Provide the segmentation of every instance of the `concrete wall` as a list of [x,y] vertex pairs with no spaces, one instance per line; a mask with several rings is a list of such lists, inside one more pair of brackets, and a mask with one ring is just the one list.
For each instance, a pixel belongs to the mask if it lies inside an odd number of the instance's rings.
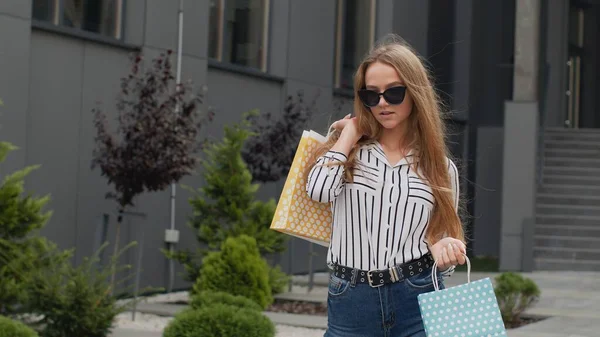
[[[114,100],[120,77],[127,73],[129,65],[128,55],[137,48],[149,59],[168,49],[175,50],[177,41],[177,2],[154,0],[128,2],[125,11],[124,39],[120,42],[108,43],[87,34],[30,21],[31,1],[11,0],[0,3],[0,44],[4,47],[0,53],[0,73],[11,81],[0,81],[0,96],[5,102],[2,112],[2,138],[22,148],[2,166],[2,173],[10,172],[27,164],[41,164],[42,168],[28,179],[27,188],[39,194],[49,194],[53,197],[49,206],[55,213],[42,233],[64,248],[76,248],[76,262],[90,255],[99,243],[103,217],[109,215],[108,241],[113,241],[116,216],[114,203],[103,198],[110,188],[98,170],[90,170],[94,133],[91,110],[99,104],[114,117]],[[208,91],[204,108],[213,107],[217,115],[210,128],[205,128],[202,135],[214,139],[221,138],[223,125],[241,120],[242,113],[254,108],[275,114],[282,112],[286,96],[304,91],[307,102],[318,96],[318,112],[310,127],[324,133],[328,124],[351,110],[351,99],[333,91],[333,61],[335,30],[335,1],[324,4],[317,0],[298,2],[287,0],[271,2],[268,70],[265,75],[253,70],[218,63],[207,59],[208,0],[185,1],[182,80],[192,79],[197,87],[207,84]],[[141,195],[134,210],[145,217],[127,216],[122,230],[121,244],[139,239],[144,231],[144,256],[142,286],[167,286],[167,262],[162,254],[164,230],[169,226],[169,191]],[[188,201],[189,193],[178,187],[176,223],[181,232],[179,248],[194,249],[197,245],[194,235],[186,224],[191,211]],[[295,239],[293,269],[287,267],[288,255],[274,256],[274,261],[284,263],[284,270],[304,273],[308,267],[308,243]],[[376,35],[381,36],[391,31],[393,24],[393,1],[383,0],[377,12]],[[277,197],[283,182],[264,185],[259,192],[261,198]],[[314,262],[321,270],[325,265],[325,248],[316,247],[318,255]],[[182,184],[199,187],[203,181],[199,175],[184,178]],[[131,250],[124,262],[135,263],[137,250]],[[177,278],[176,288],[185,287],[186,283]]]
[[474,249],[477,255],[494,256],[499,256],[500,250],[501,217],[502,193],[504,129],[501,127],[480,127],[477,131],[477,151],[476,155],[477,169],[475,183],[475,194],[471,197],[476,201],[472,220],[474,224],[472,236]]
[[[31,176],[26,186],[39,194],[51,193],[54,215],[43,233],[64,248],[77,247],[77,262],[96,248],[104,214],[110,215],[109,241],[114,238],[115,206],[103,197],[110,189],[98,170],[90,170],[94,133],[91,110],[99,102],[106,111],[114,110],[114,97],[121,76],[128,72],[128,54],[138,48],[149,58],[167,49],[175,49],[177,40],[177,1],[154,0],[126,2],[124,41],[120,43],[105,43],[90,36],[40,25],[30,20],[31,2],[22,0],[4,0],[0,5],[0,45],[4,47],[0,53],[0,74],[11,81],[0,81],[0,95],[6,104],[1,109],[2,140],[11,141],[23,149],[13,154],[1,169],[2,174],[29,164],[42,164],[42,169]],[[185,1],[183,79],[192,79],[197,86],[208,85],[206,108],[213,107],[217,115],[210,128],[203,129],[202,135],[216,139],[222,136],[222,126],[239,120],[243,112],[255,108],[276,114],[282,111],[286,97],[302,90],[308,102],[318,95],[317,104],[318,113],[309,127],[321,132],[333,121],[352,111],[352,99],[347,93],[334,89],[335,1],[271,1],[268,68],[266,75],[250,69],[218,63],[207,58],[208,0]],[[447,53],[451,59],[440,58],[435,62],[442,72],[441,79],[453,82],[445,87],[453,97],[452,106],[457,120],[451,140],[452,152],[462,160],[473,150],[467,146],[471,139],[479,139],[477,162],[481,169],[476,171],[486,186],[496,187],[501,170],[496,164],[498,154],[485,153],[484,149],[499,146],[499,138],[477,133],[479,124],[500,126],[503,115],[501,104],[508,79],[498,75],[497,62],[503,63],[509,50],[504,37],[500,46],[489,36],[473,36],[474,32],[483,32],[482,24],[495,28],[493,38],[507,35],[497,26],[504,19],[484,20],[479,17],[492,18],[495,11],[510,12],[511,5],[490,4],[480,8],[476,1],[455,1],[449,5],[455,17],[433,26],[437,31],[452,30],[433,42],[430,20],[439,16],[434,1],[408,1],[378,0],[376,38],[393,31],[404,37],[426,58],[435,57],[437,52]],[[167,286],[167,263],[159,249],[163,247],[164,230],[169,226],[169,191],[140,196],[135,211],[145,214],[145,218],[130,217],[125,222],[121,243],[139,239],[143,228],[145,240],[142,286]],[[197,245],[193,234],[186,224],[191,211],[188,201],[189,193],[178,187],[176,220],[177,228],[181,231],[179,248],[194,249]],[[310,246],[305,241],[293,239],[293,250],[272,258],[290,272],[306,272]],[[497,195],[482,196],[485,192],[478,194],[476,210],[497,207]],[[278,197],[283,181],[262,186],[259,194],[261,198]],[[314,262],[320,270],[325,266],[325,248],[315,247],[317,255]],[[493,240],[489,234],[476,227],[475,235],[476,243]],[[182,184],[197,187],[203,182],[199,175],[184,178]],[[472,162],[459,160],[465,178]],[[135,249],[126,257],[129,263],[135,263]],[[188,285],[177,278],[176,289]],[[500,80],[500,87],[483,84]],[[469,191],[464,179],[462,191]],[[293,268],[288,264],[293,257]],[[495,249],[489,245],[491,255]],[[447,44],[453,47],[442,50]]]
[[30,25],[31,11],[31,1],[23,0],[9,0],[0,2],[0,78],[0,97],[4,102],[4,106],[0,107],[0,131],[3,140],[18,145],[21,149],[12,153],[0,169],[0,173],[4,174],[23,167],[26,161],[26,150],[27,142],[26,137],[29,88],[29,78],[30,74],[29,63],[30,51],[29,47],[31,31]]

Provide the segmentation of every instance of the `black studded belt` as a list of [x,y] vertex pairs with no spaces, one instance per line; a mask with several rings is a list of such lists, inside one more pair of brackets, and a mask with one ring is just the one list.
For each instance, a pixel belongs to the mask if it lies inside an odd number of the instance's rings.
[[333,275],[339,278],[351,280],[354,275],[356,283],[367,283],[372,287],[377,287],[385,285],[385,284],[398,282],[427,270],[433,266],[434,259],[429,253],[418,259],[402,265],[397,265],[385,270],[373,270],[369,271],[352,268],[336,264],[333,267]]

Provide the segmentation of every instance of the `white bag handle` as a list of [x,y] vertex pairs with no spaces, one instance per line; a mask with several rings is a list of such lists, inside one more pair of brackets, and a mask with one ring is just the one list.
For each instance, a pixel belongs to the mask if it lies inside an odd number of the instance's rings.
[[[437,261],[434,261],[434,263],[432,269],[432,278],[435,291],[439,291],[439,285],[437,277]],[[463,254],[466,260],[467,264],[467,279],[468,279],[467,283],[471,283],[471,266],[470,261],[467,255]]]

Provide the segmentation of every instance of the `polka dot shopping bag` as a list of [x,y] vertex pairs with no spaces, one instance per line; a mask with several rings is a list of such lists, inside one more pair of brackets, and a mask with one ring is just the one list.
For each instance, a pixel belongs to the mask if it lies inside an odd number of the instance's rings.
[[314,154],[320,145],[327,141],[325,137],[314,131],[304,131],[300,141],[277,206],[270,228],[327,247],[330,241],[332,221],[331,207],[329,203],[320,203],[310,198],[306,192],[306,174],[310,169]]
[[[507,336],[491,280],[487,278],[471,282],[470,277],[471,268],[469,259],[466,258],[468,269],[468,283],[457,286],[440,290],[437,279],[432,273],[435,291],[418,295],[418,301],[427,337],[484,337]],[[433,274],[438,266],[434,263]]]

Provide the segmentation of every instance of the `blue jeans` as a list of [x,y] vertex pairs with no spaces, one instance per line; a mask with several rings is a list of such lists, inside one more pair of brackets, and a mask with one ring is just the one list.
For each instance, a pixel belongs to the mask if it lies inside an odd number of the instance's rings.
[[[349,280],[342,279],[331,275],[329,282],[328,309],[328,328],[323,337],[426,337],[417,298],[418,294],[434,291],[430,268],[421,273],[401,281],[374,288],[367,284],[354,284]],[[437,271],[440,289],[444,288],[441,273]]]

